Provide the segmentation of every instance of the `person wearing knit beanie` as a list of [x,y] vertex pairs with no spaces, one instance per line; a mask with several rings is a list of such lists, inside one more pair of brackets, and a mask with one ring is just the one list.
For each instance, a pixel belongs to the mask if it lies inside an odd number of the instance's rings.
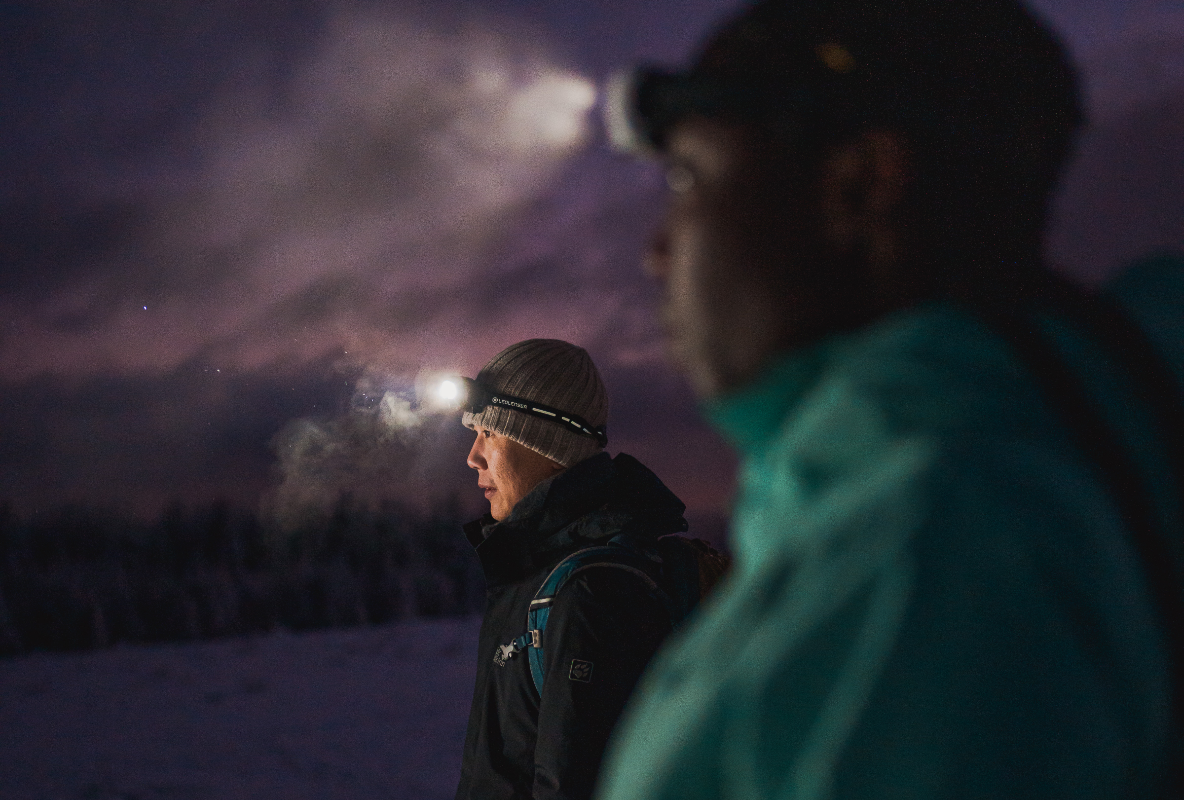
[[[510,346],[494,357],[478,374],[477,381],[494,391],[548,405],[579,416],[594,426],[606,426],[608,403],[606,390],[598,370],[586,350],[568,342],[551,339],[530,339]],[[566,468],[595,454],[604,448],[596,440],[553,422],[500,406],[489,406],[479,414],[465,413],[461,420],[467,428],[480,427],[507,437]]]
[[[610,733],[645,665],[680,617],[671,597],[698,597],[701,587],[697,565],[688,572],[667,570],[663,536],[687,530],[683,503],[649,470],[630,455],[605,453],[608,400],[604,383],[588,352],[576,345],[553,339],[532,339],[512,345],[495,356],[473,380],[448,381],[450,396],[465,384],[463,423],[477,434],[467,458],[490,505],[489,512],[463,528],[484,572],[487,598],[479,641],[472,707],[456,800],[484,800],[489,797],[590,799]],[[550,584],[556,575],[571,577],[565,584]]]

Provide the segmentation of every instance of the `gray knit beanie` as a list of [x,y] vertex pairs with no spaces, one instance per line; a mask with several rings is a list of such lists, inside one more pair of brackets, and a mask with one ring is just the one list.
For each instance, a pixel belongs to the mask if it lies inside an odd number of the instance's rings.
[[[479,373],[476,380],[491,390],[533,401],[583,417],[592,426],[606,425],[608,408],[607,393],[600,375],[589,354],[582,348],[564,341],[549,339],[530,339],[510,346],[493,358]],[[583,436],[558,423],[505,408],[490,405],[478,414],[464,412],[461,423],[470,428],[478,425],[516,441],[568,468],[603,449],[594,438]]]

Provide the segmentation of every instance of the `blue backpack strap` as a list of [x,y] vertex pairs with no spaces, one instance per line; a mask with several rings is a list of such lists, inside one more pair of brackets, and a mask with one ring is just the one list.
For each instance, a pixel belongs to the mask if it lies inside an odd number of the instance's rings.
[[675,604],[650,573],[657,566],[647,556],[615,537],[609,544],[579,550],[560,561],[543,582],[530,604],[527,617],[527,633],[502,648],[514,648],[512,655],[527,647],[531,674],[536,689],[541,698],[545,673],[543,638],[551,608],[556,595],[577,573],[595,567],[608,567],[622,569],[637,575],[661,601],[676,623],[678,610]]

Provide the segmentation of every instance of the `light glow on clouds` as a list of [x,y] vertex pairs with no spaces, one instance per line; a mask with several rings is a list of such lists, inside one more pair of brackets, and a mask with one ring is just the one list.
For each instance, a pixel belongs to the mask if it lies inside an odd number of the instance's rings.
[[[729,2],[510,4],[550,28],[475,12],[473,3],[376,4],[365,0],[325,0],[281,6],[186,1],[128,11],[117,4],[44,3],[59,10],[33,20],[52,46],[13,74],[28,114],[18,116],[1,194],[19,201],[6,218],[20,239],[26,216],[34,222],[9,292],[0,292],[0,382],[5,382],[8,415],[0,420],[3,494],[31,505],[73,499],[132,499],[145,509],[180,494],[193,500],[222,494],[253,504],[276,448],[274,510],[324,506],[343,488],[369,498],[392,492],[420,503],[476,489],[463,459],[470,433],[445,416],[416,415],[407,389],[420,372],[469,375],[511,342],[542,335],[588,346],[606,378],[613,401],[613,444],[645,460],[693,508],[724,508],[728,477],[682,386],[665,365],[657,319],[657,288],[641,276],[638,257],[661,209],[661,173],[591,147],[588,112],[596,97],[585,77],[544,45],[560,39],[587,70],[602,73],[635,61],[680,61]],[[1155,243],[1184,243],[1180,220],[1183,20],[1179,0],[1032,0],[1067,38],[1085,73],[1092,122],[1062,191],[1049,252],[1072,273],[1100,278]],[[120,233],[113,246],[78,256],[78,247]],[[355,404],[336,418],[357,376]]]
[[[141,201],[150,204],[149,221],[107,266],[32,305],[0,302],[0,313],[19,334],[0,339],[0,374],[13,381],[39,374],[164,373],[191,359],[215,360],[230,368],[249,369],[281,361],[305,362],[344,349],[358,362],[411,371],[423,354],[406,336],[394,347],[391,329],[429,323],[437,304],[461,292],[504,238],[519,214],[549,189],[564,163],[586,143],[596,91],[591,82],[558,64],[543,48],[511,33],[509,23],[474,19],[458,28],[371,10],[347,9],[337,12],[309,62],[295,71],[288,101],[277,111],[259,75],[223,92],[192,134],[203,157],[196,173],[168,187],[141,185]],[[149,297],[153,315],[132,314],[124,299],[130,294]],[[62,324],[63,319],[89,319],[86,326]]]

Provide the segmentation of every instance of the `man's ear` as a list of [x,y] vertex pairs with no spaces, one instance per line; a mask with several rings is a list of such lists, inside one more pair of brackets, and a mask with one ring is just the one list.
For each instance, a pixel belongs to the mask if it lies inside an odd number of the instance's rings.
[[912,166],[903,137],[892,130],[871,130],[850,139],[834,148],[823,162],[819,176],[822,214],[827,239],[837,252],[847,256],[862,249],[874,266],[886,266],[898,260],[902,237],[903,207],[907,185],[912,176]]

